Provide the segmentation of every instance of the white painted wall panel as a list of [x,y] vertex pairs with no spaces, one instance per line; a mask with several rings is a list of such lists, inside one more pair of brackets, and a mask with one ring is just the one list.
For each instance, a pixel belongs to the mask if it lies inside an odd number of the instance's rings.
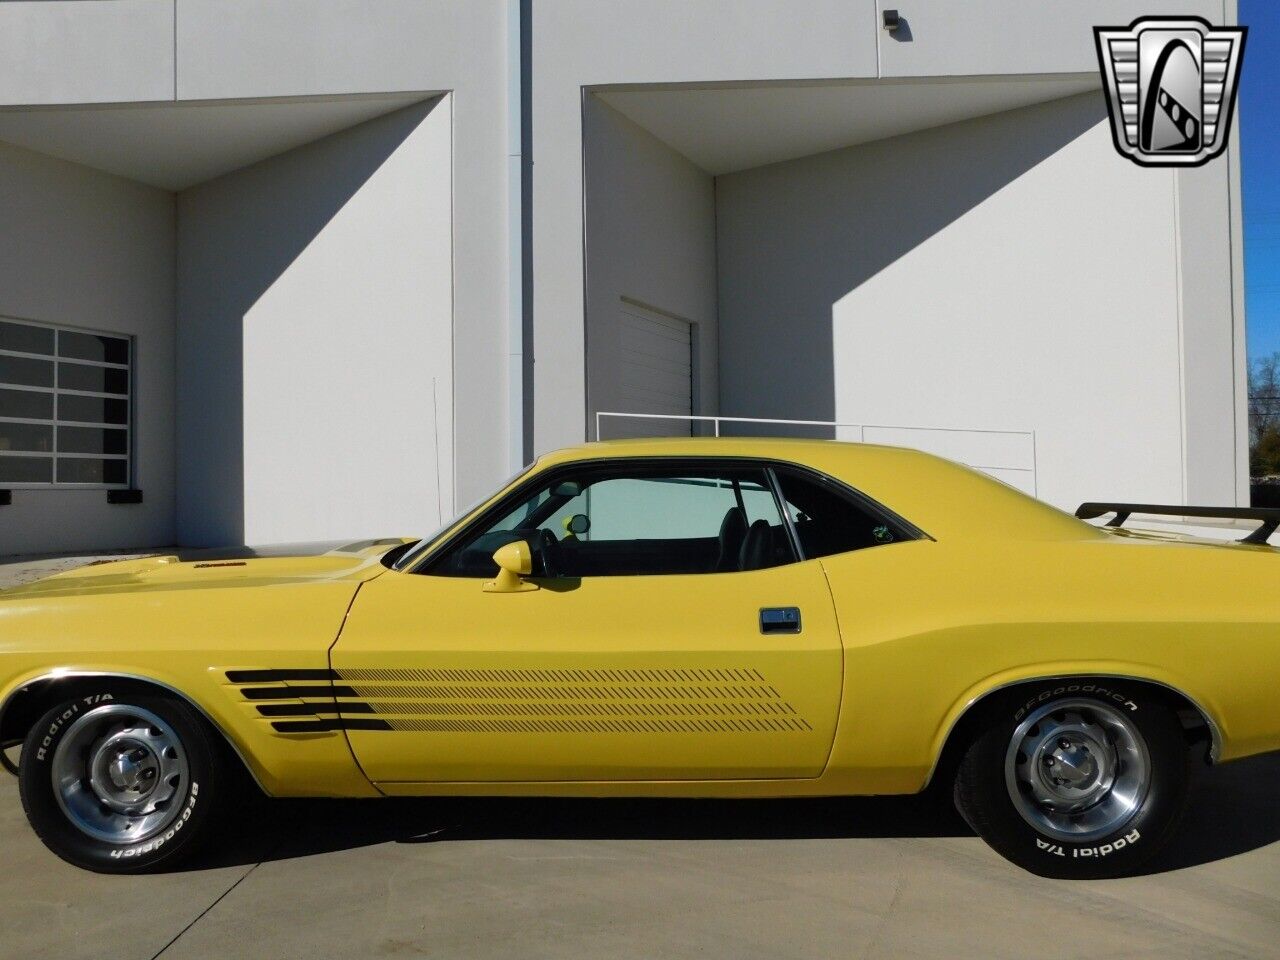
[[[661,319],[662,313],[681,319],[668,321],[676,326],[694,324],[697,394],[698,412],[714,412],[717,393],[715,251],[715,198],[712,178],[647,132],[593,97],[585,102],[587,122],[585,235],[588,303],[586,339],[591,423],[596,410],[635,412],[639,401],[626,387],[639,376],[638,371],[627,372],[627,311]],[[663,396],[670,397],[669,388],[643,395],[652,408],[643,412],[677,412],[656,408]],[[620,437],[629,430],[625,421],[610,421],[607,437]],[[581,424],[581,407],[560,414]],[[551,376],[545,358],[538,357],[543,377]],[[573,370],[556,370],[555,377],[572,376]],[[685,363],[689,363],[689,344],[683,345]]]
[[169,193],[0,143],[0,307],[0,316],[88,328],[135,337],[134,471],[136,485],[144,491],[142,505],[108,505],[104,490],[14,490],[12,505],[0,507],[0,554],[161,545],[174,540],[174,460],[173,199]]
[[916,448],[982,469],[1011,470],[1034,472],[1036,466],[1035,437],[1030,431],[997,431],[974,429],[951,429],[907,428],[888,426],[867,426],[860,432],[864,442]]
[[429,533],[453,509],[451,105],[446,99],[397,112],[184,193],[180,198],[180,306],[182,440],[180,530],[184,542],[264,542]]
[[508,181],[507,100],[507,3],[500,0],[274,0],[177,0],[178,95],[180,99],[225,99],[409,91],[451,91],[453,95],[455,310],[456,412],[459,435],[470,439],[459,447],[456,469],[459,494],[465,503],[484,494],[511,472],[507,456],[507,353],[520,345],[508,343],[507,200]]
[[[1200,168],[1180,170],[1175,174],[1178,221],[1175,229],[1178,248],[1184,382],[1183,412],[1186,438],[1186,484],[1188,503],[1222,505],[1247,504],[1247,417],[1237,412],[1237,399],[1243,406],[1247,377],[1244,359],[1236,356],[1236,347],[1245,340],[1243,306],[1232,288],[1241,265],[1232,258],[1233,213],[1230,183],[1232,154]],[[1237,206],[1235,229],[1239,229]]]
[[503,3],[443,0],[293,0],[177,0],[178,99],[213,99],[449,89],[468,73],[468,61],[484,63],[488,55],[504,53]]
[[42,0],[38,2],[0,2],[0,104],[57,104],[171,100],[174,95],[174,0]]
[[1116,156],[1097,97],[1084,96],[721,178],[717,181],[721,338],[721,408],[723,413],[984,431],[1035,431],[1039,496],[1068,508],[1087,498],[1176,502],[1184,497],[1177,267],[1172,172],[1140,169]]
[[[590,126],[599,112],[582,102],[582,87],[600,84],[671,83],[876,76],[874,0],[809,0],[800,6],[768,0],[656,0],[639,4],[628,0],[537,0],[533,5],[532,36],[535,77],[532,90],[534,167],[533,200],[536,229],[533,260],[536,357],[535,446],[540,451],[582,440],[586,431],[583,402],[589,390],[584,340],[591,343],[590,318],[596,308],[584,302],[584,274],[591,272],[583,256],[582,227],[584,215],[583,150],[592,151]],[[656,304],[679,312],[659,298]]]
[[921,0],[876,0],[879,9],[898,9],[906,24],[894,33],[878,30],[880,76],[889,77],[1075,73],[1096,73],[1097,61],[1092,28],[1097,25],[1127,25],[1137,17],[1157,14],[1201,16],[1213,22],[1222,23],[1223,6],[1220,0],[1190,0],[1168,3],[1139,0],[1090,0],[1086,3],[1029,2],[1021,0]]

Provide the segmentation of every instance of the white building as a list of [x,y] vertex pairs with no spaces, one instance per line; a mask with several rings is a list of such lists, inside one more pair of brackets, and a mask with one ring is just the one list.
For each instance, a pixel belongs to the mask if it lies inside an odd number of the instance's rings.
[[[922,446],[980,466],[1063,507],[1094,498],[1228,504],[1248,502],[1238,150],[1198,169],[1141,169],[1113,150],[1091,29],[1163,11],[1235,23],[1233,1],[1059,3],[994,0],[41,0],[0,4],[0,491],[0,553],[181,543],[268,542],[425,532],[538,452],[594,436],[598,410],[841,421],[840,436]],[[638,421],[604,420],[605,436],[637,429]],[[904,20],[893,33],[882,27],[886,5]]]

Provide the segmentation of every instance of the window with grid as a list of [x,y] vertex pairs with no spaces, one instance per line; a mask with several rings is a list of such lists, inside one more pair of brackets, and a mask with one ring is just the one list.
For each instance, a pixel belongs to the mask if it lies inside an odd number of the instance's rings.
[[0,319],[0,488],[57,486],[128,487],[131,479],[130,434],[132,344],[129,338]]

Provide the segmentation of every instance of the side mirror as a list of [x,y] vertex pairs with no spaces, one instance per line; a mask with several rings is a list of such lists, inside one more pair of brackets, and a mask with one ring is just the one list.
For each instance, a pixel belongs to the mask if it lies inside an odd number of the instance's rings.
[[564,522],[564,527],[567,532],[572,535],[579,535],[588,533],[591,525],[589,517],[585,514],[578,513],[566,518]]
[[523,580],[522,577],[527,576],[532,572],[532,556],[528,543],[522,540],[518,540],[503,546],[493,553],[493,559],[499,569],[497,577],[493,580],[484,582],[484,592],[503,593],[527,592],[539,589],[537,585]]

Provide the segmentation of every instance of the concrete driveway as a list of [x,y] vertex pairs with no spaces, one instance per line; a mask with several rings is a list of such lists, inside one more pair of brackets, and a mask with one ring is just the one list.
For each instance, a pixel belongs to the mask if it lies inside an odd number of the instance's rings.
[[466,800],[281,802],[246,808],[229,842],[184,872],[152,877],[102,877],[66,865],[47,852],[26,827],[13,778],[0,776],[0,957],[185,958],[561,957],[902,958],[1257,958],[1280,956],[1280,757],[1270,756],[1205,771],[1198,779],[1192,812],[1178,845],[1145,876],[1116,881],[1070,882],[1034,878],[993,855],[944,805],[917,798],[779,801]]

